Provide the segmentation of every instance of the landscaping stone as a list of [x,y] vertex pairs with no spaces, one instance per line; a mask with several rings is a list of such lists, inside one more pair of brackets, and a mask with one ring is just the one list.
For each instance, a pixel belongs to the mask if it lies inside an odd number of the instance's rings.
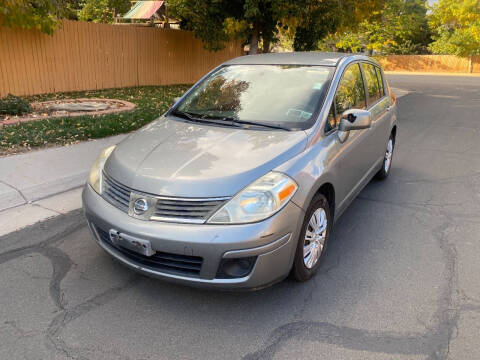
[[108,103],[100,102],[95,102],[92,101],[88,102],[75,103],[69,102],[64,102],[52,105],[47,108],[51,111],[65,111],[69,112],[88,111],[97,111],[110,109],[112,107]]
[[72,117],[88,115],[102,115],[130,111],[136,108],[135,104],[127,101],[114,99],[82,98],[76,99],[58,100],[30,103],[33,109],[32,113],[20,116],[7,117],[0,121],[0,126],[5,125],[12,125],[24,122],[62,117]]

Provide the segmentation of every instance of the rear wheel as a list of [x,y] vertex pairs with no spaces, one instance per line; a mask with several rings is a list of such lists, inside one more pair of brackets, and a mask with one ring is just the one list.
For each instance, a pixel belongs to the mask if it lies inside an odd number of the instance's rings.
[[311,278],[315,273],[319,267],[325,255],[330,230],[332,226],[332,222],[330,210],[328,202],[326,198],[323,194],[317,194],[312,201],[306,213],[296,251],[292,273],[293,277],[298,281],[305,281]]
[[388,177],[388,176],[390,172],[393,155],[395,144],[395,140],[393,136],[393,134],[391,134],[389,140],[387,144],[387,146],[382,167],[376,175],[376,178],[382,180]]

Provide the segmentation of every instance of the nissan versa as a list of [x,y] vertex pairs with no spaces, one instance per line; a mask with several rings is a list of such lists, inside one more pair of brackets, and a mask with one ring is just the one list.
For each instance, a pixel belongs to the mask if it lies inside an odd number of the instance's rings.
[[163,116],[129,136],[116,146],[105,149],[94,164],[83,192],[83,206],[89,226],[97,243],[108,253],[125,265],[147,275],[191,285],[222,288],[255,289],[280,281],[290,274],[299,281],[306,281],[315,274],[325,253],[333,224],[361,190],[374,177],[382,179],[389,175],[397,130],[395,97],[391,94],[380,65],[368,56],[314,52],[267,54],[240,57],[226,62],[210,72],[181,97]]

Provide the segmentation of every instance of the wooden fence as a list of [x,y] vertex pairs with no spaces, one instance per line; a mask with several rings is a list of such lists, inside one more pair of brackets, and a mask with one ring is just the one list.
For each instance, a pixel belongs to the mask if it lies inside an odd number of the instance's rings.
[[378,60],[381,63],[385,70],[396,71],[430,72],[442,72],[465,73],[480,73],[480,56],[474,56],[470,58],[464,58],[451,55],[389,55],[391,56],[379,57]]
[[212,52],[204,50],[201,41],[194,38],[192,33],[184,31],[128,26],[119,26],[71,21],[65,21],[62,27],[56,30],[52,37],[33,30],[23,30],[0,27],[0,97],[11,93],[17,95],[28,95],[66,91],[74,91],[135,86],[193,83],[215,66],[231,58],[241,55],[242,51],[240,43],[230,43],[224,51]]

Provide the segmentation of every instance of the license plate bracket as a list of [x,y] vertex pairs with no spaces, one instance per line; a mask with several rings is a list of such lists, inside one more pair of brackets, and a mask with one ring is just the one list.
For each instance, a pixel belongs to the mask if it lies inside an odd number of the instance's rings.
[[155,250],[153,250],[151,244],[149,240],[137,238],[127,234],[121,233],[114,229],[111,229],[109,232],[110,238],[113,244],[127,249],[138,253],[145,256],[152,256],[155,254]]

